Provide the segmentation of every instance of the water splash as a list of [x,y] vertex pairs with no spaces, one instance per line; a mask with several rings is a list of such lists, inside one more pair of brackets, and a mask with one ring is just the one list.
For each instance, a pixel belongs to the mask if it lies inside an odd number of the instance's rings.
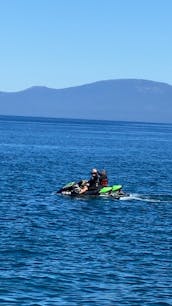
[[134,200],[138,201],[151,202],[156,203],[165,202],[172,203],[172,195],[145,195],[134,193],[132,193],[128,196],[120,198],[120,200],[125,201],[129,201]]

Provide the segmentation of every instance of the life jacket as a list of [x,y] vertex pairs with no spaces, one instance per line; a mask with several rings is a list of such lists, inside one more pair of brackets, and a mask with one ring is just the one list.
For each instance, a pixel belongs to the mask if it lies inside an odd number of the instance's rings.
[[108,186],[108,181],[107,176],[100,176],[100,185],[104,187]]
[[88,189],[89,190],[94,190],[98,188],[99,184],[99,177],[97,176],[93,177],[95,178],[91,178],[88,182],[88,186],[89,184]]

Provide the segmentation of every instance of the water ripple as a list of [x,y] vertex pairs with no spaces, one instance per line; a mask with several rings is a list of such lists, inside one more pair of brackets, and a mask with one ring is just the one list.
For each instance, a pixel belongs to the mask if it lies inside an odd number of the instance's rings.
[[[171,164],[171,142],[165,141],[162,148],[162,141],[171,137],[171,126],[151,125],[146,124],[139,132],[139,124],[125,123],[94,123],[94,130],[92,124],[87,121],[83,124],[60,121],[52,124],[45,122],[20,123],[8,121],[8,130],[1,122],[0,127],[0,155],[1,159],[0,188],[1,195],[0,238],[1,245],[0,260],[0,301],[3,306],[64,306],[102,306],[106,305],[153,306],[172,306],[172,210],[171,177],[169,171]],[[131,195],[119,201],[112,198],[85,198],[79,199],[54,195],[53,191],[71,179],[79,178],[95,165],[107,168],[110,180],[120,182]],[[106,129],[107,137],[101,141]],[[147,137],[147,146],[142,142]]]

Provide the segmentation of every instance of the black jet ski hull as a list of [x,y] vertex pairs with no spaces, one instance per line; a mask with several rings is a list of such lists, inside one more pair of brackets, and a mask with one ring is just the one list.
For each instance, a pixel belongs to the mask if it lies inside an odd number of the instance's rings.
[[122,185],[116,185],[104,187],[100,187],[99,189],[93,190],[89,190],[81,194],[77,191],[76,192],[75,186],[78,184],[74,182],[70,182],[72,183],[69,183],[60,189],[57,193],[60,194],[69,196],[74,197],[112,197],[115,199],[120,199],[129,196],[127,193],[122,191]]

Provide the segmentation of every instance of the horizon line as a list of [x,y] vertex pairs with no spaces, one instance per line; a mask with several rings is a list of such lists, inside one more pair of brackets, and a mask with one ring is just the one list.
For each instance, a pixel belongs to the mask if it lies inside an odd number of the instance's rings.
[[[73,118],[55,117],[37,116],[33,116],[15,115],[6,115],[0,114],[0,120],[9,121],[15,121],[22,122],[20,121],[27,122],[37,122],[41,121],[42,122],[47,120],[48,121],[56,122],[57,121],[84,121],[89,122],[87,121],[96,122],[109,122],[126,123],[143,124],[147,124],[160,125],[158,124],[165,125],[172,125],[172,123],[168,122],[160,122],[138,121],[124,120],[120,120],[102,119],[98,119],[80,118]],[[15,118],[17,120],[12,120]]]

